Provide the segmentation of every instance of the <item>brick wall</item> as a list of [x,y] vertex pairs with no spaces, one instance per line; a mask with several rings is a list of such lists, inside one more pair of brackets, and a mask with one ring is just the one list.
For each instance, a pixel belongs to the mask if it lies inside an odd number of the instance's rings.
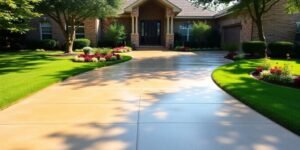
[[222,43],[220,44],[224,44],[224,34],[223,30],[226,26],[227,27],[235,25],[239,25],[241,26],[240,37],[240,42],[248,41],[251,40],[252,32],[252,20],[250,16],[246,13],[242,13],[238,15],[234,14],[229,15],[222,17],[217,20],[217,25],[218,25],[221,32],[222,33],[221,38],[222,38],[221,41]]

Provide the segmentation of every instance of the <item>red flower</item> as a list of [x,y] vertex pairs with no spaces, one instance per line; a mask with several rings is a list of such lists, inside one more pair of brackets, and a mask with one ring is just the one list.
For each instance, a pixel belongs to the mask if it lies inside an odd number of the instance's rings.
[[270,73],[280,75],[282,74],[282,70],[278,67],[277,66],[273,68],[270,70]]
[[260,66],[256,68],[256,72],[261,73],[263,71],[263,67],[260,67]]

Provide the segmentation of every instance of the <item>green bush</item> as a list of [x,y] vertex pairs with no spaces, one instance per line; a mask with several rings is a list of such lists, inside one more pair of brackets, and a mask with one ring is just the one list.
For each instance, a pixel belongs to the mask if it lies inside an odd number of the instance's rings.
[[296,42],[295,45],[295,47],[293,53],[292,53],[294,57],[300,58],[300,42]]
[[200,22],[193,24],[191,32],[192,40],[194,42],[195,46],[200,47],[204,47],[208,45],[207,42],[208,44],[208,37],[211,35],[212,29],[210,25]]
[[280,41],[276,42],[273,42],[268,45],[269,51],[271,53],[271,57],[275,57],[286,58],[287,56],[287,54],[291,54],[293,50],[294,46],[294,44],[290,42],[284,41]]
[[222,47],[223,50],[231,52],[235,52],[239,50],[239,45],[237,44],[224,44]]
[[58,44],[57,45],[57,41],[50,39],[44,39],[46,40],[41,40],[39,43],[38,49],[39,48],[48,50],[52,50],[56,48]]
[[125,26],[117,23],[113,23],[115,24],[111,24],[108,28],[105,34],[104,35],[104,42],[102,43],[113,44],[111,45],[106,45],[112,47],[118,46],[118,45],[123,43],[125,41],[126,37]]
[[242,48],[245,53],[253,55],[258,55],[263,56],[265,53],[266,45],[264,41],[249,41],[247,42],[243,42],[242,44]]
[[81,39],[75,39],[73,47],[73,49],[81,49],[85,47],[89,47],[91,43],[92,42],[88,39],[83,38]]
[[84,47],[83,50],[84,54],[88,55],[92,54],[93,50],[91,47]]

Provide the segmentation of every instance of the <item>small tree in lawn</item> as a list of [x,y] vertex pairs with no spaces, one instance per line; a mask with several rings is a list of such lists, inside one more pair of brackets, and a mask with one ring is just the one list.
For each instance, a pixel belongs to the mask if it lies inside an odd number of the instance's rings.
[[71,53],[73,52],[73,45],[76,35],[76,30],[79,25],[84,21],[89,18],[103,18],[107,16],[111,16],[115,15],[120,5],[120,0],[43,0],[38,6],[38,10],[51,18],[58,24],[60,28],[63,33],[66,40],[66,52]]
[[192,35],[192,39],[194,43],[195,41],[195,45],[198,47],[199,45],[200,47],[203,46],[207,46],[207,44],[208,40],[207,42],[208,37],[210,34],[212,30],[211,26],[205,23],[199,22],[195,22],[192,27],[191,33]]
[[[242,11],[247,11],[250,15],[252,19],[256,25],[258,30],[258,36],[259,40],[264,41],[266,41],[263,25],[262,21],[263,15],[269,11],[274,5],[280,1],[281,0],[193,0],[191,1],[198,5],[204,5],[207,7],[214,5],[218,5],[226,3],[229,4],[227,3],[238,2],[228,11],[231,11],[237,13],[241,12]],[[299,0],[295,0],[297,1]]]
[[30,28],[28,25],[28,23],[32,18],[40,16],[40,14],[34,11],[34,5],[41,1],[39,0],[0,0],[0,29],[3,30],[8,30],[12,32],[23,33],[24,33],[30,30]]
[[115,24],[111,24],[108,28],[106,32],[104,38],[105,36],[105,42],[111,43],[113,47],[116,46],[118,46],[118,44],[123,44],[124,40],[126,39],[126,35],[125,26],[117,23],[113,23]]

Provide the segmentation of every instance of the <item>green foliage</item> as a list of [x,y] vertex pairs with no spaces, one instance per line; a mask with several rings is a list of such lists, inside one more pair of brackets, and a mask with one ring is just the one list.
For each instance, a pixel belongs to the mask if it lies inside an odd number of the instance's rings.
[[255,54],[263,56],[263,53],[264,55],[266,49],[266,45],[264,41],[251,41],[247,42],[243,42],[242,44],[242,48],[244,52],[248,54],[255,55]]
[[287,5],[286,6],[287,12],[291,14],[298,13],[300,12],[300,0],[287,0]]
[[279,42],[275,42],[269,43],[268,48],[271,54],[271,57],[273,57],[286,58],[287,56],[287,54],[291,54],[293,50],[294,46],[294,44],[290,42],[284,41],[277,41]]
[[3,30],[9,30],[13,32],[25,33],[26,32],[30,30],[30,28],[28,24],[31,18],[38,17],[41,15],[39,13],[35,12],[35,5],[41,1],[39,0],[0,0],[0,29]]
[[89,47],[84,47],[83,50],[84,54],[92,54],[93,50],[93,48]]
[[57,48],[58,44],[57,41],[50,39],[44,39],[46,40],[41,40],[39,43],[38,49],[39,48],[40,48],[48,50],[55,50],[53,49]]
[[81,49],[85,47],[89,47],[91,43],[92,42],[88,39],[83,38],[81,39],[75,39],[74,43],[74,47],[73,45],[74,49]]
[[[253,78],[248,74],[263,62],[263,60],[243,60],[228,64],[223,66],[214,71],[213,77],[217,84],[230,94],[249,106],[259,112],[278,123],[300,135],[300,111],[299,107],[300,103],[299,99],[300,95],[299,89],[288,88],[260,81]],[[296,61],[290,61],[278,60],[274,61],[270,60],[273,65],[278,64],[288,64],[294,66],[292,70],[294,75],[300,75],[300,64]],[[288,80],[287,78],[282,80]]]
[[223,50],[231,52],[235,52],[239,50],[239,45],[237,44],[224,44],[222,47]]
[[200,47],[204,45],[208,42],[208,38],[211,33],[212,29],[210,25],[200,22],[196,22],[198,23],[194,23],[192,27],[191,34],[193,42],[195,42],[195,46],[196,44],[199,48]]
[[43,52],[21,51],[22,52],[6,53],[0,53],[0,73],[0,85],[6,85],[4,86],[0,86],[0,109],[7,107],[12,104],[24,97],[34,93],[52,84],[63,80],[69,77],[97,68],[111,65],[127,61],[131,59],[131,56],[124,55],[122,60],[113,61],[109,62],[95,63],[75,63],[71,61],[72,57],[53,57],[53,55],[60,55],[64,52]]
[[115,24],[111,24],[108,28],[104,36],[104,41],[111,44],[113,44],[109,46],[111,46],[114,47],[121,43],[126,39],[126,35],[125,26],[117,23],[113,23]]
[[[104,18],[108,16],[114,16],[117,12],[121,3],[121,0],[44,0],[38,5],[37,9],[40,12],[45,14],[53,19],[57,23],[64,34],[66,41],[66,51],[71,54],[73,51],[72,43],[74,42],[75,32],[77,26],[84,21],[89,18]],[[81,47],[75,47],[78,48],[83,48]],[[69,28],[64,28],[67,26]]]
[[95,48],[94,51],[95,54],[100,54],[104,55],[111,54],[113,50],[109,48]]

